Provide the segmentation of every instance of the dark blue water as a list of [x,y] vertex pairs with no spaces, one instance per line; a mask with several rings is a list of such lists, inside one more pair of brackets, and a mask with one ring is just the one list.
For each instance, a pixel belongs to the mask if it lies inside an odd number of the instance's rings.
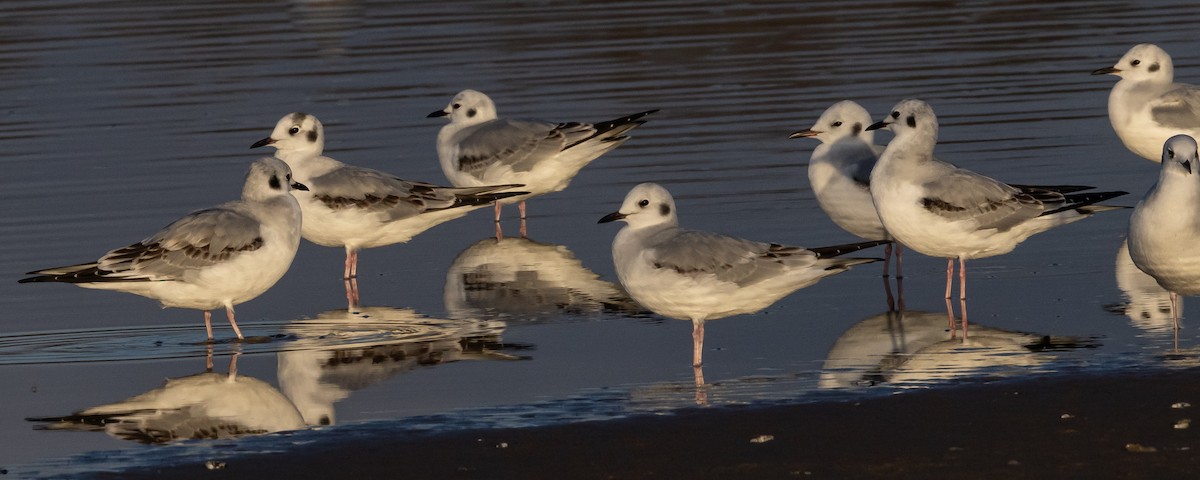
[[[262,152],[247,150],[285,113],[300,110],[322,118],[329,156],[417,180],[443,182],[433,143],[442,121],[424,118],[464,87],[489,93],[504,116],[596,121],[653,108],[662,109],[623,146],[587,167],[565,191],[530,201],[529,243],[490,244],[491,218],[480,212],[435,228],[409,243],[362,252],[359,284],[368,313],[346,314],[340,250],[304,244],[287,276],[268,293],[237,308],[251,343],[214,345],[215,371],[227,371],[231,353],[238,353],[238,375],[261,379],[288,397],[311,424],[325,417],[338,432],[416,418],[429,429],[602,418],[694,406],[807,400],[892,390],[978,379],[1195,363],[1196,332],[1185,327],[1177,341],[1161,308],[1164,295],[1118,260],[1128,211],[1111,212],[1034,237],[1009,255],[971,262],[969,312],[975,336],[964,342],[945,333],[944,260],[906,256],[906,318],[890,323],[878,268],[863,266],[793,294],[766,311],[708,324],[703,388],[697,390],[689,363],[689,324],[640,313],[615,293],[609,247],[617,226],[596,224],[637,182],[658,181],[675,193],[683,226],[809,247],[853,241],[819,211],[803,171],[815,142],[786,139],[837,100],[854,99],[878,116],[905,96],[932,102],[942,123],[939,157],[1012,183],[1073,183],[1134,192],[1116,202],[1132,206],[1157,176],[1157,166],[1125,151],[1108,124],[1105,101],[1114,78],[1087,75],[1113,63],[1134,43],[1155,42],[1173,54],[1179,81],[1200,82],[1200,54],[1192,25],[1200,10],[1193,2],[828,2],[478,2],[417,5],[342,1],[166,3],[13,1],[0,4],[0,200],[8,207],[0,222],[0,306],[1,466],[17,474],[65,472],[71,455],[83,454],[94,469],[114,449],[144,461],[177,461],[171,452],[104,434],[37,430],[25,417],[59,416],[161,388],[164,380],[203,372],[207,353],[198,311],[164,310],[142,297],[56,285],[16,285],[26,270],[91,260],[110,249],[137,241],[186,212],[237,197],[246,166]],[[287,440],[227,440],[246,452],[285,447]],[[463,273],[488,288],[462,293]],[[218,337],[231,336],[219,320]]]

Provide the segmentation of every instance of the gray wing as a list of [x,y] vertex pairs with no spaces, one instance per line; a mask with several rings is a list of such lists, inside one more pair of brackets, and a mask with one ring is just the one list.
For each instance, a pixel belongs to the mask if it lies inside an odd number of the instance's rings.
[[333,210],[352,209],[368,213],[379,213],[383,221],[397,220],[418,215],[426,212],[468,206],[485,205],[499,199],[527,192],[511,192],[491,193],[522,185],[496,185],[476,187],[445,187],[422,182],[404,180],[384,172],[358,167],[344,166],[326,174],[308,180],[307,184],[314,197]]
[[466,132],[459,142],[457,159],[459,171],[475,174],[497,163],[507,165],[515,171],[529,171],[540,161],[552,157],[568,147],[595,134],[596,130],[592,125],[572,122],[559,124],[532,120],[497,119],[479,125]]
[[311,179],[306,183],[314,197],[333,210],[353,209],[364,212],[382,214],[393,220],[415,216],[429,209],[445,208],[455,203],[453,194],[438,191],[435,185],[407,181],[385,173],[370,169],[348,166],[344,166],[325,174]]
[[648,258],[656,268],[670,268],[684,275],[713,275],[720,280],[744,286],[777,276],[789,267],[813,264],[817,259],[815,254],[807,249],[751,241],[705,232],[681,230],[669,230],[662,233],[668,238],[649,240],[656,245],[648,251]]
[[1159,98],[1151,108],[1151,116],[1155,122],[1165,127],[1183,129],[1200,129],[1200,89],[1194,86],[1185,84],[1176,84],[1176,87]]
[[[929,211],[952,221],[974,221],[980,229],[994,229],[1005,230],[1042,214],[1045,209],[1043,202],[1048,199],[1041,199],[993,179],[965,170],[957,169],[922,185],[927,193],[921,200],[923,206]],[[1054,196],[1055,192],[1044,192],[1049,196]]]
[[155,234],[136,244],[109,252],[97,262],[96,269],[110,280],[174,280],[189,271],[211,266],[261,248],[263,244],[259,222],[247,214],[224,205],[194,212],[169,225]]

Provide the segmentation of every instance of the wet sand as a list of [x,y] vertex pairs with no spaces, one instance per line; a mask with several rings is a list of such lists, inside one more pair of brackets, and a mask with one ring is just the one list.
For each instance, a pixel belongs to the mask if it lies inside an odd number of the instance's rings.
[[[225,467],[217,471],[195,464],[109,475],[105,478],[191,478],[218,479],[390,477],[459,479],[666,478],[1090,478],[1167,479],[1200,478],[1200,367],[1174,370],[1137,371],[1069,376],[1065,374],[932,389],[857,401],[762,407],[695,408],[667,416],[653,416],[536,428],[357,436],[353,440],[321,441],[288,452],[221,459]],[[1187,429],[1176,426],[1189,418],[1199,422]],[[751,442],[768,434],[770,441]]]

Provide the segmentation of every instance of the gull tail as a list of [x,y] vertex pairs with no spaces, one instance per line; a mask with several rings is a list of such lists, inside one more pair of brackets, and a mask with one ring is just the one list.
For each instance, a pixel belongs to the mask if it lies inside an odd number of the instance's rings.
[[1061,207],[1043,212],[1041,216],[1049,215],[1070,210],[1073,210],[1080,214],[1087,215],[1103,211],[1127,208],[1118,206],[1094,205],[1098,203],[1113,198],[1128,194],[1128,192],[1120,191],[1112,191],[1110,192],[1095,192],[1065,195],[1066,204]]

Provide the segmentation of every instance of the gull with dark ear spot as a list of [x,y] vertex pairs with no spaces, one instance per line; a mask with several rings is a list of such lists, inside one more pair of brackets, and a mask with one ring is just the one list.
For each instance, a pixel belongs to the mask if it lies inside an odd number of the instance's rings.
[[658,110],[649,110],[608,121],[595,123],[571,122],[550,122],[538,120],[499,118],[494,102],[486,95],[474,90],[464,90],[455,96],[445,108],[431,113],[427,117],[447,117],[450,122],[439,131],[437,142],[439,161],[448,181],[459,187],[470,187],[497,183],[522,184],[526,194],[509,198],[496,203],[495,220],[499,223],[501,205],[519,202],[524,237],[525,200],[536,196],[563,190],[580,170],[592,161],[628,140],[626,133],[645,123],[644,118]]
[[1127,148],[1136,154],[1151,161],[1160,161],[1163,144],[1171,137],[1178,134],[1185,134],[1195,137],[1200,136],[1200,88],[1190,84],[1175,83],[1172,59],[1164,50],[1154,44],[1139,44],[1131,48],[1115,65],[1095,70],[1092,75],[1114,75],[1121,78],[1111,90],[1108,103],[1109,117],[1114,130]]
[[945,298],[951,298],[954,258],[960,262],[960,299],[965,299],[965,261],[1008,253],[1030,236],[1086,217],[1097,212],[1117,208],[1095,204],[1127,193],[1118,192],[1073,193],[1093,187],[1066,185],[1042,186],[1010,185],[939,160],[933,155],[938,133],[938,121],[931,106],[922,100],[909,99],[899,102],[884,119],[870,126],[870,130],[886,128],[895,134],[871,173],[871,194],[881,221],[894,240],[925,255],[948,258]]
[[634,301],[649,310],[667,317],[691,321],[693,325],[693,366],[699,367],[702,362],[704,327],[706,321],[762,310],[790,293],[813,284],[825,277],[843,272],[852,266],[882,260],[877,258],[834,258],[840,255],[887,243],[883,240],[812,249],[746,240],[707,232],[686,230],[679,227],[673,198],[665,188],[655,183],[642,183],[629,192],[619,210],[601,218],[600,223],[622,220],[627,223],[615,237],[612,247],[613,259],[620,282]]
[[[869,187],[871,171],[884,147],[873,143],[874,132],[865,129],[873,122],[867,110],[853,101],[846,100],[834,104],[824,111],[812,127],[792,133],[789,138],[813,138],[822,142],[813,150],[807,169],[808,177],[818,204],[834,223],[848,232],[865,240],[883,240],[891,238],[879,218],[872,201]],[[883,275],[887,277],[893,244],[885,245]],[[897,277],[902,276],[900,261],[901,252],[898,244],[895,252],[897,263]]]
[[304,215],[303,238],[319,245],[345,248],[346,254],[343,277],[348,279],[357,277],[358,250],[406,242],[427,229],[491,204],[497,200],[526,193],[512,190],[522,185],[491,185],[454,188],[407,180],[376,170],[348,165],[323,155],[325,137],[322,123],[313,115],[298,112],[286,115],[280,119],[270,136],[253,144],[252,148],[270,146],[277,149],[276,156],[289,164],[298,179],[309,187],[309,191],[297,195]]
[[257,297],[276,283],[289,268],[298,248],[301,226],[301,209],[291,192],[306,190],[305,186],[294,181],[288,165],[276,158],[264,157],[253,163],[246,177],[241,199],[190,213],[140,242],[110,251],[95,262],[28,272],[35,277],[23,278],[19,283],[40,282],[72,283],[82,287],[127,292],[157,300],[164,306],[203,310],[208,340],[213,340],[210,309],[225,307],[230,324],[240,340],[243,336],[235,321],[234,306]]
[[1128,237],[1129,254],[1135,266],[1152,277],[1169,292],[1174,326],[1178,329],[1178,295],[1200,295],[1200,245],[1196,241],[1200,236],[1200,168],[1196,141],[1188,135],[1177,135],[1167,140],[1163,146],[1159,179],[1136,206],[1130,219]]

